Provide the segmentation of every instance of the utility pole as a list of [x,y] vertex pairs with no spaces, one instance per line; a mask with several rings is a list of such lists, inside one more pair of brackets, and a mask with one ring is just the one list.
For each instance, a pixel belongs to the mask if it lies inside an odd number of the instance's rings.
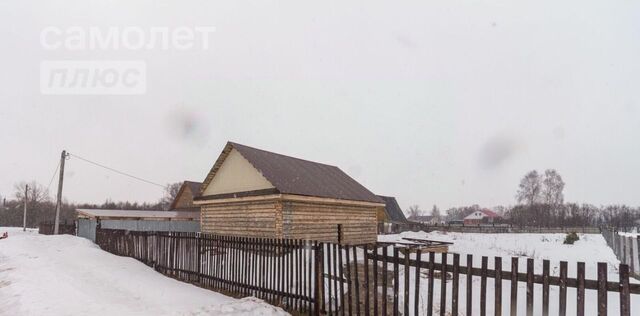
[[24,201],[23,221],[23,232],[26,231],[26,221],[27,209],[28,197],[27,199],[28,191],[28,184],[25,184]]
[[57,198],[55,218],[54,229],[54,235],[57,235],[59,231],[59,217],[61,208],[61,204],[63,184],[64,168],[66,157],[67,155],[66,150],[63,150],[61,154],[60,168],[58,188],[57,194]]

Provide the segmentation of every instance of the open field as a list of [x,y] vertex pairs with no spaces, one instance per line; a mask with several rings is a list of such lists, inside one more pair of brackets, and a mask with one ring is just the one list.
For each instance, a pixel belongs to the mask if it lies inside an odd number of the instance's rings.
[[[379,241],[402,241],[402,237],[419,238],[453,242],[449,249],[450,252],[461,254],[461,265],[466,265],[466,254],[474,254],[474,267],[480,267],[482,256],[489,256],[489,270],[494,268],[494,256],[502,257],[502,268],[509,271],[511,264],[511,257],[519,257],[519,271],[526,271],[526,258],[535,258],[535,271],[538,275],[542,270],[542,259],[550,259],[550,271],[552,276],[559,276],[559,261],[567,261],[569,266],[568,277],[576,277],[576,262],[585,262],[587,279],[597,279],[597,262],[606,262],[608,266],[608,280],[618,281],[618,260],[601,235],[597,234],[579,234],[580,240],[573,245],[563,245],[564,234],[488,234],[425,232],[406,232],[401,234],[379,236]],[[596,315],[596,291],[586,290],[586,315]],[[503,315],[509,315],[510,281],[503,281],[502,289]],[[487,279],[487,313],[493,315],[494,279]],[[608,293],[608,310],[611,315],[619,314],[619,297],[617,293]],[[473,277],[474,313],[480,314],[479,306],[480,277]],[[526,288],[525,283],[519,282],[518,313],[525,314]],[[567,315],[576,314],[576,289],[568,289]],[[426,313],[427,288],[428,278],[422,274],[420,293],[421,308]],[[542,289],[541,285],[534,285],[535,296],[534,315],[541,315],[541,299]],[[550,295],[550,309],[553,315],[558,311],[558,288],[552,285]],[[460,279],[461,289],[460,294],[461,310],[464,311],[466,278],[462,275]],[[640,308],[640,295],[632,295],[632,314]],[[435,279],[434,302],[440,302],[440,279]],[[410,272],[411,284],[413,285],[415,275],[412,268]],[[451,293],[451,282],[447,281],[447,292]],[[440,262],[440,256],[436,254],[436,261]],[[632,278],[631,282],[639,282]],[[404,274],[401,270],[401,280]]]

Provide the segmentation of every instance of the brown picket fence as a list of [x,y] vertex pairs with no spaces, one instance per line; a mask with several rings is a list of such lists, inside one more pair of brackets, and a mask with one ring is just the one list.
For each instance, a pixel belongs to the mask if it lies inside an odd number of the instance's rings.
[[[607,263],[597,264],[597,279],[587,279],[585,263],[579,262],[575,264],[575,277],[569,277],[569,263],[559,262],[559,271],[552,271],[550,261],[542,260],[542,272],[535,271],[535,259],[514,257],[506,262],[511,264],[511,270],[503,269],[502,257],[494,257],[491,263],[488,257],[475,258],[481,266],[474,265],[474,256],[449,253],[422,252],[418,249],[380,243],[375,245],[345,245],[312,241],[221,236],[200,233],[152,232],[134,232],[98,228],[95,240],[101,248],[114,254],[136,258],[164,274],[183,281],[238,297],[255,296],[297,315],[458,315],[535,315],[584,315],[588,314],[607,315],[611,306],[623,316],[631,316],[631,295],[640,294],[640,284],[630,284],[628,264],[619,265],[619,280],[607,280]],[[608,293],[616,293],[617,299],[611,300]]]
[[291,311],[310,314],[316,305],[314,299],[316,290],[312,285],[317,283],[314,269],[319,258],[319,243],[302,240],[266,239],[224,236],[185,232],[142,232],[97,228],[96,233],[96,242],[102,249],[118,255],[135,258],[168,276],[237,297],[254,296]]

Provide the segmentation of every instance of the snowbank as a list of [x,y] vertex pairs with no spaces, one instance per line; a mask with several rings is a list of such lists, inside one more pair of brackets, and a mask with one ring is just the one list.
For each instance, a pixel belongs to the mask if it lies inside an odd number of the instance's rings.
[[95,244],[86,239],[67,235],[49,236],[39,235],[33,230],[23,233],[21,229],[11,228],[0,228],[0,233],[9,231],[9,238],[0,240],[0,315],[288,315],[282,309],[274,307],[254,298],[236,299],[166,277],[134,259],[112,255],[99,249]]

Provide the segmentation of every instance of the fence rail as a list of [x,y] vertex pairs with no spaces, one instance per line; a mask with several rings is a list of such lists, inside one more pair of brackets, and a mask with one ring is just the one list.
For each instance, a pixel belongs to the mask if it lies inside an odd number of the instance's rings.
[[[619,264],[619,280],[607,280],[607,263],[597,264],[597,279],[587,278],[585,263],[575,263],[575,276],[569,277],[569,263],[560,261],[559,271],[555,271],[548,260],[541,261],[542,272],[534,271],[540,262],[529,258],[523,261],[519,258],[481,257],[448,253],[422,252],[416,249],[391,246],[385,244],[367,245],[346,245],[297,240],[234,237],[195,233],[153,232],[129,232],[121,230],[98,229],[96,239],[100,247],[115,254],[136,258],[166,275],[210,289],[237,296],[256,296],[296,314],[331,315],[496,315],[509,314],[534,315],[585,315],[585,311],[598,311],[598,315],[606,315],[610,307],[622,316],[631,316],[631,297],[640,293],[640,285],[629,283],[629,265]],[[611,292],[619,299],[611,299]]]

